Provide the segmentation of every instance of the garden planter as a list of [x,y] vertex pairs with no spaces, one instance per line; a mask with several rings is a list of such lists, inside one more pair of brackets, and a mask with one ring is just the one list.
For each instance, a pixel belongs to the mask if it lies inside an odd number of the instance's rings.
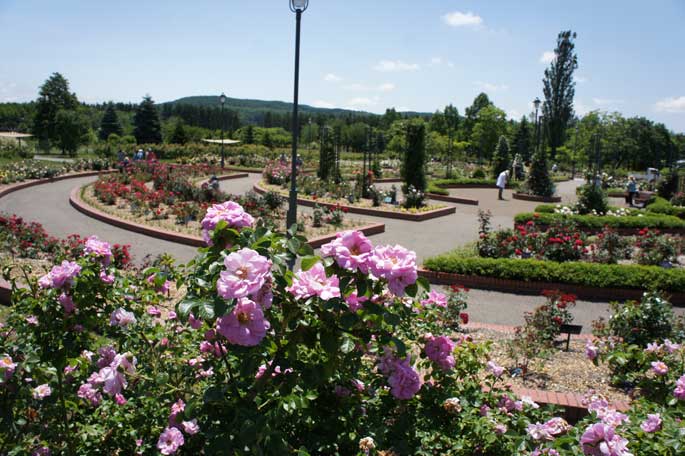
[[472,205],[479,206],[479,201],[477,200],[465,198],[456,197],[431,193],[426,193],[426,196],[431,199],[439,201],[455,203],[460,204]]
[[[457,211],[455,207],[446,207],[418,213],[398,212],[380,209],[358,207],[351,205],[342,207],[350,213],[404,220],[418,222],[444,216],[453,214]],[[298,205],[313,207],[317,206],[326,207],[333,209],[340,206],[340,205],[302,198],[297,198]],[[253,188],[256,193],[263,194],[268,191],[257,184],[255,184]]]
[[[472,288],[482,289],[529,295],[540,295],[543,290],[558,289],[566,293],[573,294],[582,299],[593,301],[640,300],[645,290],[640,289],[596,287],[559,282],[528,281],[476,275],[467,275],[452,273],[433,271],[421,268],[418,275],[426,278],[432,283],[446,285],[460,285]],[[685,292],[668,292],[672,304],[679,306],[685,306]]]
[[519,200],[538,202],[557,203],[561,202],[561,197],[556,196],[548,197],[533,195],[515,192],[513,194],[513,198]]
[[[72,190],[70,194],[69,201],[72,207],[84,214],[108,224],[127,230],[150,236],[155,238],[177,243],[198,247],[202,247],[206,245],[203,239],[199,236],[192,235],[174,232],[126,220],[106,213],[85,203],[81,198],[81,188],[77,187]],[[367,235],[379,234],[385,232],[385,225],[381,223],[375,223],[355,228]],[[314,248],[316,248],[335,239],[337,232],[326,235],[310,239],[308,243]]]

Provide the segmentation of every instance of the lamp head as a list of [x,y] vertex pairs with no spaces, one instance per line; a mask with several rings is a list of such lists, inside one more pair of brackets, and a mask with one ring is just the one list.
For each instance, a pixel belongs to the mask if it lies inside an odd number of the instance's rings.
[[221,104],[223,105],[226,101],[226,95],[223,93],[222,93],[219,98]]
[[541,103],[540,99],[537,96],[536,98],[533,102],[534,105],[536,109],[538,109]]
[[307,9],[309,1],[310,0],[289,0],[289,4],[291,11],[296,12],[303,12]]

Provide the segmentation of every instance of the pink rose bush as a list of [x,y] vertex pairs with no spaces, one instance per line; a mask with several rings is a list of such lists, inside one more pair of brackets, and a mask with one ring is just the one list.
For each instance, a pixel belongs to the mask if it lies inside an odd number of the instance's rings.
[[[360,232],[346,231],[321,248],[319,257],[298,233],[281,234],[262,222],[246,218],[240,205],[224,203],[209,208],[203,226],[205,239],[216,242],[200,249],[196,259],[180,270],[167,258],[154,259],[122,272],[107,262],[106,242],[89,237],[79,259],[66,259],[32,287],[15,289],[12,306],[0,336],[0,402],[12,410],[7,425],[0,428],[0,440],[9,454],[32,454],[44,450],[53,454],[292,454],[374,454],[382,452],[441,454],[457,447],[462,454],[503,454],[576,456],[580,454],[668,454],[664,447],[680,433],[685,387],[680,338],[656,338],[654,351],[638,350],[643,376],[650,381],[658,400],[638,399],[631,410],[617,410],[607,401],[597,397],[589,403],[590,414],[574,427],[528,398],[515,396],[508,386],[508,370],[489,359],[487,347],[456,331],[466,298],[465,289],[440,292],[418,277],[415,254],[399,246],[376,246]],[[601,363],[610,343],[596,339],[596,361]],[[663,376],[655,374],[650,363],[662,361],[668,368]],[[169,176],[154,168],[150,180],[163,180]],[[160,292],[166,281],[180,285]]]
[[205,216],[201,222],[203,240],[209,245],[211,245],[211,233],[220,221],[226,222],[230,228],[240,230],[246,227],[251,227],[254,223],[254,218],[243,209],[239,204],[232,201],[227,201],[225,203],[214,205],[208,209]]

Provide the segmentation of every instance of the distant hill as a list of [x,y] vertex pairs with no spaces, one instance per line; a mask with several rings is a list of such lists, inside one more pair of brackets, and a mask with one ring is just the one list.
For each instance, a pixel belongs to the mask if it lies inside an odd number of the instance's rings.
[[[263,113],[269,111],[273,113],[284,114],[291,113],[293,105],[289,102],[231,98],[228,96],[225,105],[226,109],[236,110],[243,115],[247,117],[252,117],[251,114],[258,113]],[[301,113],[310,114],[320,114],[338,116],[372,116],[377,114],[362,111],[358,111],[336,108],[331,109],[327,108],[321,108],[300,104],[299,109]],[[173,105],[190,105],[206,107],[220,107],[219,96],[191,96],[164,103],[160,103],[160,105],[168,104]]]

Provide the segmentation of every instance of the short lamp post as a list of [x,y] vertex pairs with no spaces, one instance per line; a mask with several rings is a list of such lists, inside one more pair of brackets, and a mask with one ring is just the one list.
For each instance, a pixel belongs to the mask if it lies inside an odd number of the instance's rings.
[[299,76],[300,44],[300,34],[302,13],[307,9],[310,0],[289,0],[290,10],[296,14],[296,32],[295,55],[294,86],[293,114],[292,127],[292,145],[291,168],[291,185],[289,197],[289,205],[286,220],[286,225],[288,229],[297,223],[297,169],[298,129],[299,125],[298,118]]
[[222,92],[219,99],[221,106],[221,167],[223,170],[225,165],[224,142],[224,131],[225,127],[224,112],[224,107],[226,100],[226,95]]

